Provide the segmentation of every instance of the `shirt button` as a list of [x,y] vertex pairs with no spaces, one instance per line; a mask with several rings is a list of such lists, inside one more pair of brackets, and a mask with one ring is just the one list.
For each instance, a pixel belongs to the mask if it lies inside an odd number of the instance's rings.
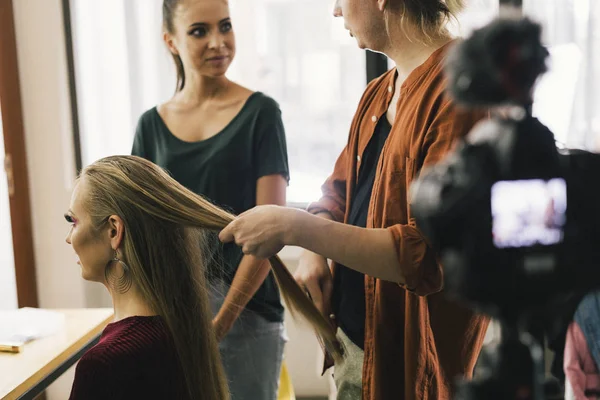
[[388,86],[388,92],[391,93],[393,92],[393,87],[392,86]]
[[377,121],[377,117],[376,116],[372,116],[372,118],[371,118],[373,122],[376,122]]

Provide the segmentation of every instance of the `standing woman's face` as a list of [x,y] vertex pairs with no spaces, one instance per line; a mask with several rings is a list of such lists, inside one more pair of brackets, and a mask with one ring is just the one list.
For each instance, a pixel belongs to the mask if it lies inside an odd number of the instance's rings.
[[224,75],[229,67],[235,55],[235,38],[231,22],[229,8],[227,0],[183,0],[177,7],[173,16],[173,22],[174,32],[165,32],[164,39],[169,49],[172,53],[180,56],[187,76],[190,71],[195,71],[201,75],[209,77],[216,77]]

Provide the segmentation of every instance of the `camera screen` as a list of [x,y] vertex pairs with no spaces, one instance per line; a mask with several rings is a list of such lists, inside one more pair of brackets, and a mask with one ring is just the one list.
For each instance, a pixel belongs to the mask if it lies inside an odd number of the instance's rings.
[[499,181],[492,186],[491,201],[493,224],[493,238],[495,246],[499,248],[507,248],[528,247],[536,245],[553,245],[561,242],[563,237],[563,230],[566,220],[566,211],[567,203],[566,184],[564,179],[556,178],[549,180],[533,180]]

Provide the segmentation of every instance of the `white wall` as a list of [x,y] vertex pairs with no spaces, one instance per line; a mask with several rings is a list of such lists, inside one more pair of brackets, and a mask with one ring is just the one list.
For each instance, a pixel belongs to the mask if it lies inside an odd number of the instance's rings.
[[84,294],[78,267],[73,252],[64,240],[69,227],[62,216],[69,207],[70,195],[75,172],[70,115],[70,107],[61,5],[61,0],[20,0],[14,2],[18,57],[31,194],[33,226],[39,296],[42,307],[84,307]]
[[[64,240],[68,227],[62,216],[69,206],[71,187],[74,177],[74,160],[71,130],[70,109],[61,0],[13,0],[14,8],[19,68],[30,185],[38,293],[41,308],[77,308],[86,306],[84,287],[73,252]],[[72,381],[72,370],[48,389],[49,400],[67,398]]]

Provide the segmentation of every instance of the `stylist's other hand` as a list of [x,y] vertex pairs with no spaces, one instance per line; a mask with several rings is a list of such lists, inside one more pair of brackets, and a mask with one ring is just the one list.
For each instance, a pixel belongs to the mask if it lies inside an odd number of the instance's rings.
[[305,249],[300,258],[298,267],[294,273],[294,277],[298,284],[306,291],[307,291],[316,307],[326,318],[330,318],[331,310],[331,302],[333,283],[332,277],[329,266],[325,257],[309,251]]
[[234,241],[237,245],[241,247],[244,254],[249,254],[261,259],[268,258],[277,254],[286,244],[290,244],[288,236],[290,236],[292,221],[296,212],[304,212],[302,211],[285,207],[270,205],[265,205],[256,207],[243,213],[222,230],[219,235],[219,239],[225,243]]

